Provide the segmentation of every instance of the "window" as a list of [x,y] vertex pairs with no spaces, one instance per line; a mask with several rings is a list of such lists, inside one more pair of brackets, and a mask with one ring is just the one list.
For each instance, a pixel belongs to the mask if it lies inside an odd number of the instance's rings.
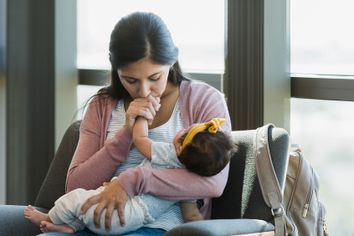
[[353,143],[354,137],[354,102],[342,102],[304,99],[292,99],[291,106],[291,142],[300,144],[305,156],[311,163],[320,177],[320,199],[325,203],[327,210],[327,216],[330,233],[337,235],[352,235],[354,231],[352,222],[354,222],[354,215],[350,213],[354,211],[354,191],[352,181],[353,177],[354,159],[354,147]]
[[299,0],[291,2],[291,72],[303,74],[320,74],[343,75],[354,75],[354,31],[352,30],[352,24],[354,21],[354,16],[351,11],[354,7],[354,1],[350,0],[340,0],[336,1],[326,0]]
[[[320,196],[327,208],[327,215],[330,234],[339,235],[353,235],[354,228],[352,223],[354,219],[350,212],[353,212],[354,201],[353,197],[354,193],[350,181],[354,176],[353,172],[354,162],[354,150],[352,142],[354,138],[354,103],[349,101],[315,100],[292,98],[291,105],[291,137],[293,143],[298,143],[302,148],[305,156],[311,163],[320,176]],[[332,84],[339,84],[343,80],[354,79],[354,33],[351,29],[354,15],[350,13],[354,6],[354,2],[350,0],[329,1],[309,0],[291,1],[291,71],[294,76],[300,74],[305,78],[302,82],[316,78],[325,78],[336,79]],[[335,98],[342,94],[346,94],[351,91],[341,85],[335,88],[331,86]],[[312,92],[314,96],[318,96],[317,92],[321,91],[321,84],[316,93]],[[320,79],[315,83],[321,83]]]
[[167,25],[180,52],[179,60],[183,68],[186,72],[199,72],[224,73],[224,6],[223,1],[215,0],[195,0],[191,1],[185,0],[174,1],[168,0],[158,0],[154,1],[142,0],[128,1],[130,0],[108,0],[102,5],[102,1],[96,0],[90,1],[78,0],[78,68],[85,68],[106,69],[110,68],[108,58],[108,45],[110,34],[114,26],[121,17],[135,11],[146,11],[153,12],[159,15]]
[[[89,1],[83,0],[78,0],[78,59],[77,64],[79,69],[109,69],[108,48],[110,34],[114,26],[121,17],[136,11],[143,11],[154,12],[162,18],[168,27],[171,33],[175,43],[179,49],[179,61],[183,70],[188,73],[196,73],[193,78],[201,79],[218,88],[222,88],[222,75],[224,72],[224,17],[224,1],[214,0],[195,0],[191,1],[185,0],[174,1],[158,0],[154,1],[142,0],[108,0],[102,5],[102,1],[96,0]],[[94,86],[78,85],[78,104],[80,108],[86,100],[98,90],[101,86]]]

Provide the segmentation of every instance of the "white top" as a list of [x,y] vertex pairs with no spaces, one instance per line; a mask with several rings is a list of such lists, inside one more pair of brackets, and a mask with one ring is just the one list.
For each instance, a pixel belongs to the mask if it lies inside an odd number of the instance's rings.
[[[149,130],[148,133],[149,138],[155,142],[172,143],[174,138],[178,131],[183,128],[182,123],[180,111],[178,102],[177,102],[171,115],[168,121],[160,126],[154,128]],[[183,223],[183,220],[180,207],[178,203],[176,203],[165,213],[160,216],[157,220],[150,224],[146,225],[146,227],[155,228],[161,228],[167,230],[169,230],[178,225]],[[118,130],[124,126],[125,122],[125,113],[124,104],[123,100],[119,100],[116,107],[112,112],[112,117],[109,123],[107,134],[107,139],[112,138]],[[144,159],[146,159],[134,146],[130,151],[128,155],[127,160],[118,167],[114,175],[117,176],[125,170],[129,168],[133,168],[141,164]],[[165,162],[162,160],[156,160],[156,155],[154,159],[154,157],[151,158],[159,162]],[[176,161],[172,161],[172,165],[176,165]],[[168,153],[169,157],[172,156]],[[152,153],[155,151],[153,149]]]

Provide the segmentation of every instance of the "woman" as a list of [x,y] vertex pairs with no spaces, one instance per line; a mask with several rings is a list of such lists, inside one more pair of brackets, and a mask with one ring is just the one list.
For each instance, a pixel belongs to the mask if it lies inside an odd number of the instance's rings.
[[[155,170],[143,167],[131,168],[137,166],[144,158],[132,145],[132,128],[137,117],[141,116],[149,121],[149,137],[154,140],[171,142],[176,133],[183,128],[187,128],[194,123],[205,122],[215,117],[224,117],[228,120],[223,128],[227,132],[231,131],[229,116],[226,104],[221,93],[215,89],[203,83],[190,81],[182,75],[178,62],[178,51],[166,26],[160,18],[154,14],[137,12],[122,18],[113,29],[109,49],[112,68],[111,85],[100,90],[90,103],[80,128],[80,139],[67,175],[66,192],[78,188],[95,189],[111,179],[115,175],[119,177],[108,184],[103,192],[88,199],[81,209],[85,212],[94,204],[95,224],[100,227],[110,228],[113,210],[118,210],[120,223],[124,225],[124,205],[128,198],[146,193],[166,199],[175,200],[180,200],[205,198],[204,205],[200,210],[207,219],[210,215],[210,203],[207,198],[220,196],[226,184],[228,172],[228,166],[220,173],[211,177],[202,177],[182,169]],[[126,235],[161,235],[165,232],[183,222],[179,205],[175,204],[164,213],[157,220],[143,228]],[[75,235],[95,235],[87,230],[75,233]],[[99,219],[101,214],[105,214],[105,225],[100,225]],[[60,235],[52,233],[42,235]]]

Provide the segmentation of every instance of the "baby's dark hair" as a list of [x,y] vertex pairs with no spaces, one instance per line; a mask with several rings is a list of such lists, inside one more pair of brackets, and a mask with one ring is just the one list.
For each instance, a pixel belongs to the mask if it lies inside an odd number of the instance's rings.
[[178,157],[180,161],[186,168],[188,170],[202,176],[212,176],[218,173],[229,163],[231,155],[234,151],[235,147],[229,136],[225,133],[221,131],[217,131],[216,133],[211,133],[207,131],[202,131],[194,136],[192,142],[184,148]]

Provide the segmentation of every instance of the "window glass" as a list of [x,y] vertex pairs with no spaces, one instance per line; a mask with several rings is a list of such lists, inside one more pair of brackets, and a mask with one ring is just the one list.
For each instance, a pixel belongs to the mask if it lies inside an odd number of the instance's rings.
[[85,111],[85,108],[87,108],[86,103],[87,103],[89,98],[95,94],[96,94],[98,90],[102,88],[103,86],[82,85],[78,85],[77,88],[77,98],[78,110],[76,114],[76,118],[78,119],[82,119]]
[[216,0],[180,0],[176,1],[168,0],[156,0],[152,1],[148,0],[105,0],[104,3],[99,0],[78,0],[78,61],[77,63],[79,68],[110,68],[108,58],[108,45],[110,34],[114,26],[121,17],[135,11],[147,11],[156,13],[164,20],[171,32],[176,45],[180,49],[179,60],[184,71],[189,72],[201,72],[224,73],[224,1]]
[[290,1],[291,7],[291,22],[291,73],[310,74],[326,74],[349,75],[354,75],[354,33],[353,29],[354,16],[353,12],[354,6],[354,0],[298,0],[294,1]]
[[326,206],[327,210],[327,216],[330,235],[353,235],[354,229],[354,195],[353,181],[354,177],[354,110],[354,102],[348,102],[326,101],[319,100],[297,99],[293,98],[291,102],[291,142],[299,144],[303,151],[305,157],[310,161],[320,178],[320,198]]
[[[78,12],[77,11],[78,20],[78,57],[77,62],[78,68],[105,69],[110,69],[108,57],[108,47],[110,34],[114,26],[121,17],[136,11],[145,11],[157,13],[164,20],[170,31],[176,45],[179,49],[179,61],[184,72],[211,73],[224,74],[224,68],[224,1],[216,0],[195,0],[191,1],[185,0],[174,1],[170,0],[156,0],[152,1],[144,0],[105,0],[104,3],[99,0],[77,0]],[[80,109],[90,96],[94,94],[100,87],[94,86],[78,85],[78,104]],[[78,113],[78,118],[82,116],[82,113]]]

